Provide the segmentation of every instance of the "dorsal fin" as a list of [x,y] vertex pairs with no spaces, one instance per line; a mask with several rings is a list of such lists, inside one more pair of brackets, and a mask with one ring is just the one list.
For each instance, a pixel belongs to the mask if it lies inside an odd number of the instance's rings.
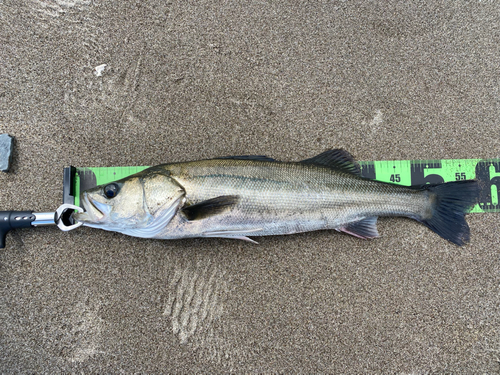
[[275,159],[268,157],[264,155],[242,155],[238,156],[231,156],[219,157],[216,159],[224,159],[243,160],[247,160],[266,161],[276,161]]
[[301,163],[310,164],[314,164],[328,167],[339,170],[356,175],[361,176],[361,169],[359,165],[350,154],[346,151],[342,149],[334,149],[332,150],[328,150],[320,154],[308,159],[301,161]]

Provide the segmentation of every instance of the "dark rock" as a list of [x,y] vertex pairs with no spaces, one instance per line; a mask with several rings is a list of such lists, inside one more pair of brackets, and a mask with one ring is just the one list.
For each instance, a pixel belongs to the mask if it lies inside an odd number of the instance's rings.
[[13,144],[13,138],[7,134],[0,134],[0,170],[4,172],[8,172],[12,162]]

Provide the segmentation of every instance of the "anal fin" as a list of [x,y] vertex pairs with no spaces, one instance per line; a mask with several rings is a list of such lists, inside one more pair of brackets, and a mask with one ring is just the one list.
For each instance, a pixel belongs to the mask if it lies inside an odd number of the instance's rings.
[[370,217],[357,221],[347,224],[337,229],[337,230],[354,236],[360,238],[364,239],[368,239],[372,238],[379,237],[379,235],[376,224],[378,217],[374,216],[375,217]]

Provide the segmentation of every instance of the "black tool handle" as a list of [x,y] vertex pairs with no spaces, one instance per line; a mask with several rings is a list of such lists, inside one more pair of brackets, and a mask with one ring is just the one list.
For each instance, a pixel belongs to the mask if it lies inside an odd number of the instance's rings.
[[31,223],[35,220],[35,216],[32,211],[0,211],[0,248],[5,248],[5,241],[7,233],[12,229],[23,228],[27,228],[31,227]]

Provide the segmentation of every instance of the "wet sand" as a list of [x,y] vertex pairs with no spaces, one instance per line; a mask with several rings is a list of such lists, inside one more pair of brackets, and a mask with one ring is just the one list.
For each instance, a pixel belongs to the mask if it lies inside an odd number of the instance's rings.
[[[62,171],[65,166],[103,166],[148,165],[229,155],[260,154],[283,160],[302,160],[330,148],[343,147],[360,160],[500,157],[499,99],[500,33],[499,3],[493,1],[408,3],[403,1],[259,2],[191,1],[3,0],[0,5],[0,132],[15,136],[14,162],[10,172],[0,174],[0,208],[52,211],[62,202]],[[417,222],[404,219],[380,219],[378,240],[365,241],[331,231],[259,239],[260,245],[221,239],[173,241],[144,240],[85,227],[66,234],[53,227],[9,233],[6,248],[0,251],[0,373],[67,372],[130,373],[178,372],[491,373],[500,371],[500,250],[498,214],[470,214],[471,244],[461,247],[448,243]]]

